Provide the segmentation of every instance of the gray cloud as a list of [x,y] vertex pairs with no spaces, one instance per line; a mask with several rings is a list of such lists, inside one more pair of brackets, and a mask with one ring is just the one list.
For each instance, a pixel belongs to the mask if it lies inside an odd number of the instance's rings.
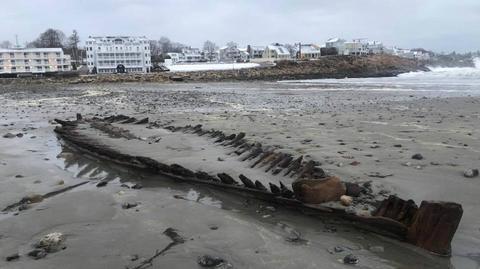
[[41,32],[50,27],[60,29],[69,34],[73,29],[77,29],[83,39],[90,35],[120,34],[131,35],[145,35],[152,39],[157,39],[161,36],[166,36],[175,41],[198,46],[208,39],[223,44],[232,40],[244,45],[249,44],[267,44],[273,42],[307,42],[322,43],[330,37],[339,36],[347,38],[367,38],[383,41],[388,45],[397,45],[403,47],[423,47],[439,51],[464,51],[480,49],[480,1],[476,0],[341,0],[293,0],[289,1],[259,0],[221,0],[34,0],[5,1],[1,4],[0,15],[2,26],[0,32],[0,40],[12,40],[17,33],[21,42],[33,40]]

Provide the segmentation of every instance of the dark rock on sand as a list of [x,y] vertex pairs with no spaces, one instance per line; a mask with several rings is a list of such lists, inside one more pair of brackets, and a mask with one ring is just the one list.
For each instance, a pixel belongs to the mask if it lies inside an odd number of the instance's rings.
[[34,249],[28,253],[28,257],[29,256],[36,260],[39,259],[41,259],[47,256],[47,252],[43,249]]
[[361,193],[362,192],[362,188],[359,184],[347,182],[345,183],[346,191],[346,195],[354,197],[358,197]]
[[8,133],[4,135],[3,134],[3,138],[13,138],[17,136],[11,133]]
[[352,254],[350,254],[346,255],[343,259],[343,262],[346,264],[356,264],[360,261],[359,260],[356,256]]
[[200,266],[205,267],[216,267],[226,262],[225,261],[225,260],[219,257],[216,257],[208,255],[205,255],[198,257],[197,262]]
[[418,153],[416,154],[415,154],[410,158],[417,160],[421,160],[425,158],[420,154]]
[[128,209],[133,208],[138,206],[138,203],[133,202],[129,203],[131,202],[126,202],[122,204],[122,209]]
[[20,257],[18,253],[17,253],[10,255],[5,258],[6,261],[8,262],[18,260]]
[[143,187],[143,185],[139,183],[134,184],[131,188],[134,189],[142,189]]
[[108,183],[108,181],[102,180],[104,181],[99,181],[101,182],[97,183],[96,187],[103,187],[107,185]]

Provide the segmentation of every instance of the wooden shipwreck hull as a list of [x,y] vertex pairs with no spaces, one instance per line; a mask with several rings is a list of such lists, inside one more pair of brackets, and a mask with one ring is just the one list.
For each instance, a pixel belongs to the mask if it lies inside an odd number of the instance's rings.
[[77,121],[66,121],[55,119],[59,125],[54,129],[60,138],[78,149],[98,157],[123,165],[143,169],[181,181],[204,184],[227,191],[232,191],[301,211],[306,214],[338,217],[352,222],[365,229],[402,240],[442,256],[450,256],[450,244],[461,219],[463,212],[461,205],[449,202],[423,201],[419,207],[411,200],[404,200],[395,196],[390,196],[379,204],[371,204],[373,209],[367,214],[352,210],[341,204],[345,197],[354,201],[368,194],[361,186],[341,181],[332,175],[328,175],[318,166],[316,161],[282,152],[277,148],[247,140],[244,133],[228,135],[219,130],[204,130],[201,125],[177,127],[150,121],[146,118],[139,120],[121,114],[104,118],[82,119],[81,115],[77,115]]

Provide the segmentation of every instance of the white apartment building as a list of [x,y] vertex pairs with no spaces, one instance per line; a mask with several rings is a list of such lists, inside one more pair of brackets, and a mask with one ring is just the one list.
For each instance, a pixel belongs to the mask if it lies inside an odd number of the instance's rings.
[[0,75],[5,74],[25,74],[29,73],[34,74],[41,74],[54,72],[71,71],[71,60],[69,55],[64,55],[62,48],[16,48],[14,49],[0,49]]
[[87,66],[90,72],[105,73],[119,73],[123,72],[132,73],[145,73],[150,72],[152,66],[149,40],[145,37],[119,36],[101,36],[99,37],[89,37],[86,41]]

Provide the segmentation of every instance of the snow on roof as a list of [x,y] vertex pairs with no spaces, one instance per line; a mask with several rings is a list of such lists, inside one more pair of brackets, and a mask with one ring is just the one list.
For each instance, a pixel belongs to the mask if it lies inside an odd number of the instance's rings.
[[265,50],[265,46],[251,46],[253,45],[249,46],[254,50]]
[[266,47],[270,50],[272,50],[276,51],[278,55],[290,55],[290,53],[284,46],[278,45],[269,45]]
[[301,53],[320,53],[320,48],[318,46],[311,44],[304,44],[306,45],[301,45]]
[[331,38],[329,39],[325,42],[330,43],[340,42],[344,42],[346,41],[340,38]]

